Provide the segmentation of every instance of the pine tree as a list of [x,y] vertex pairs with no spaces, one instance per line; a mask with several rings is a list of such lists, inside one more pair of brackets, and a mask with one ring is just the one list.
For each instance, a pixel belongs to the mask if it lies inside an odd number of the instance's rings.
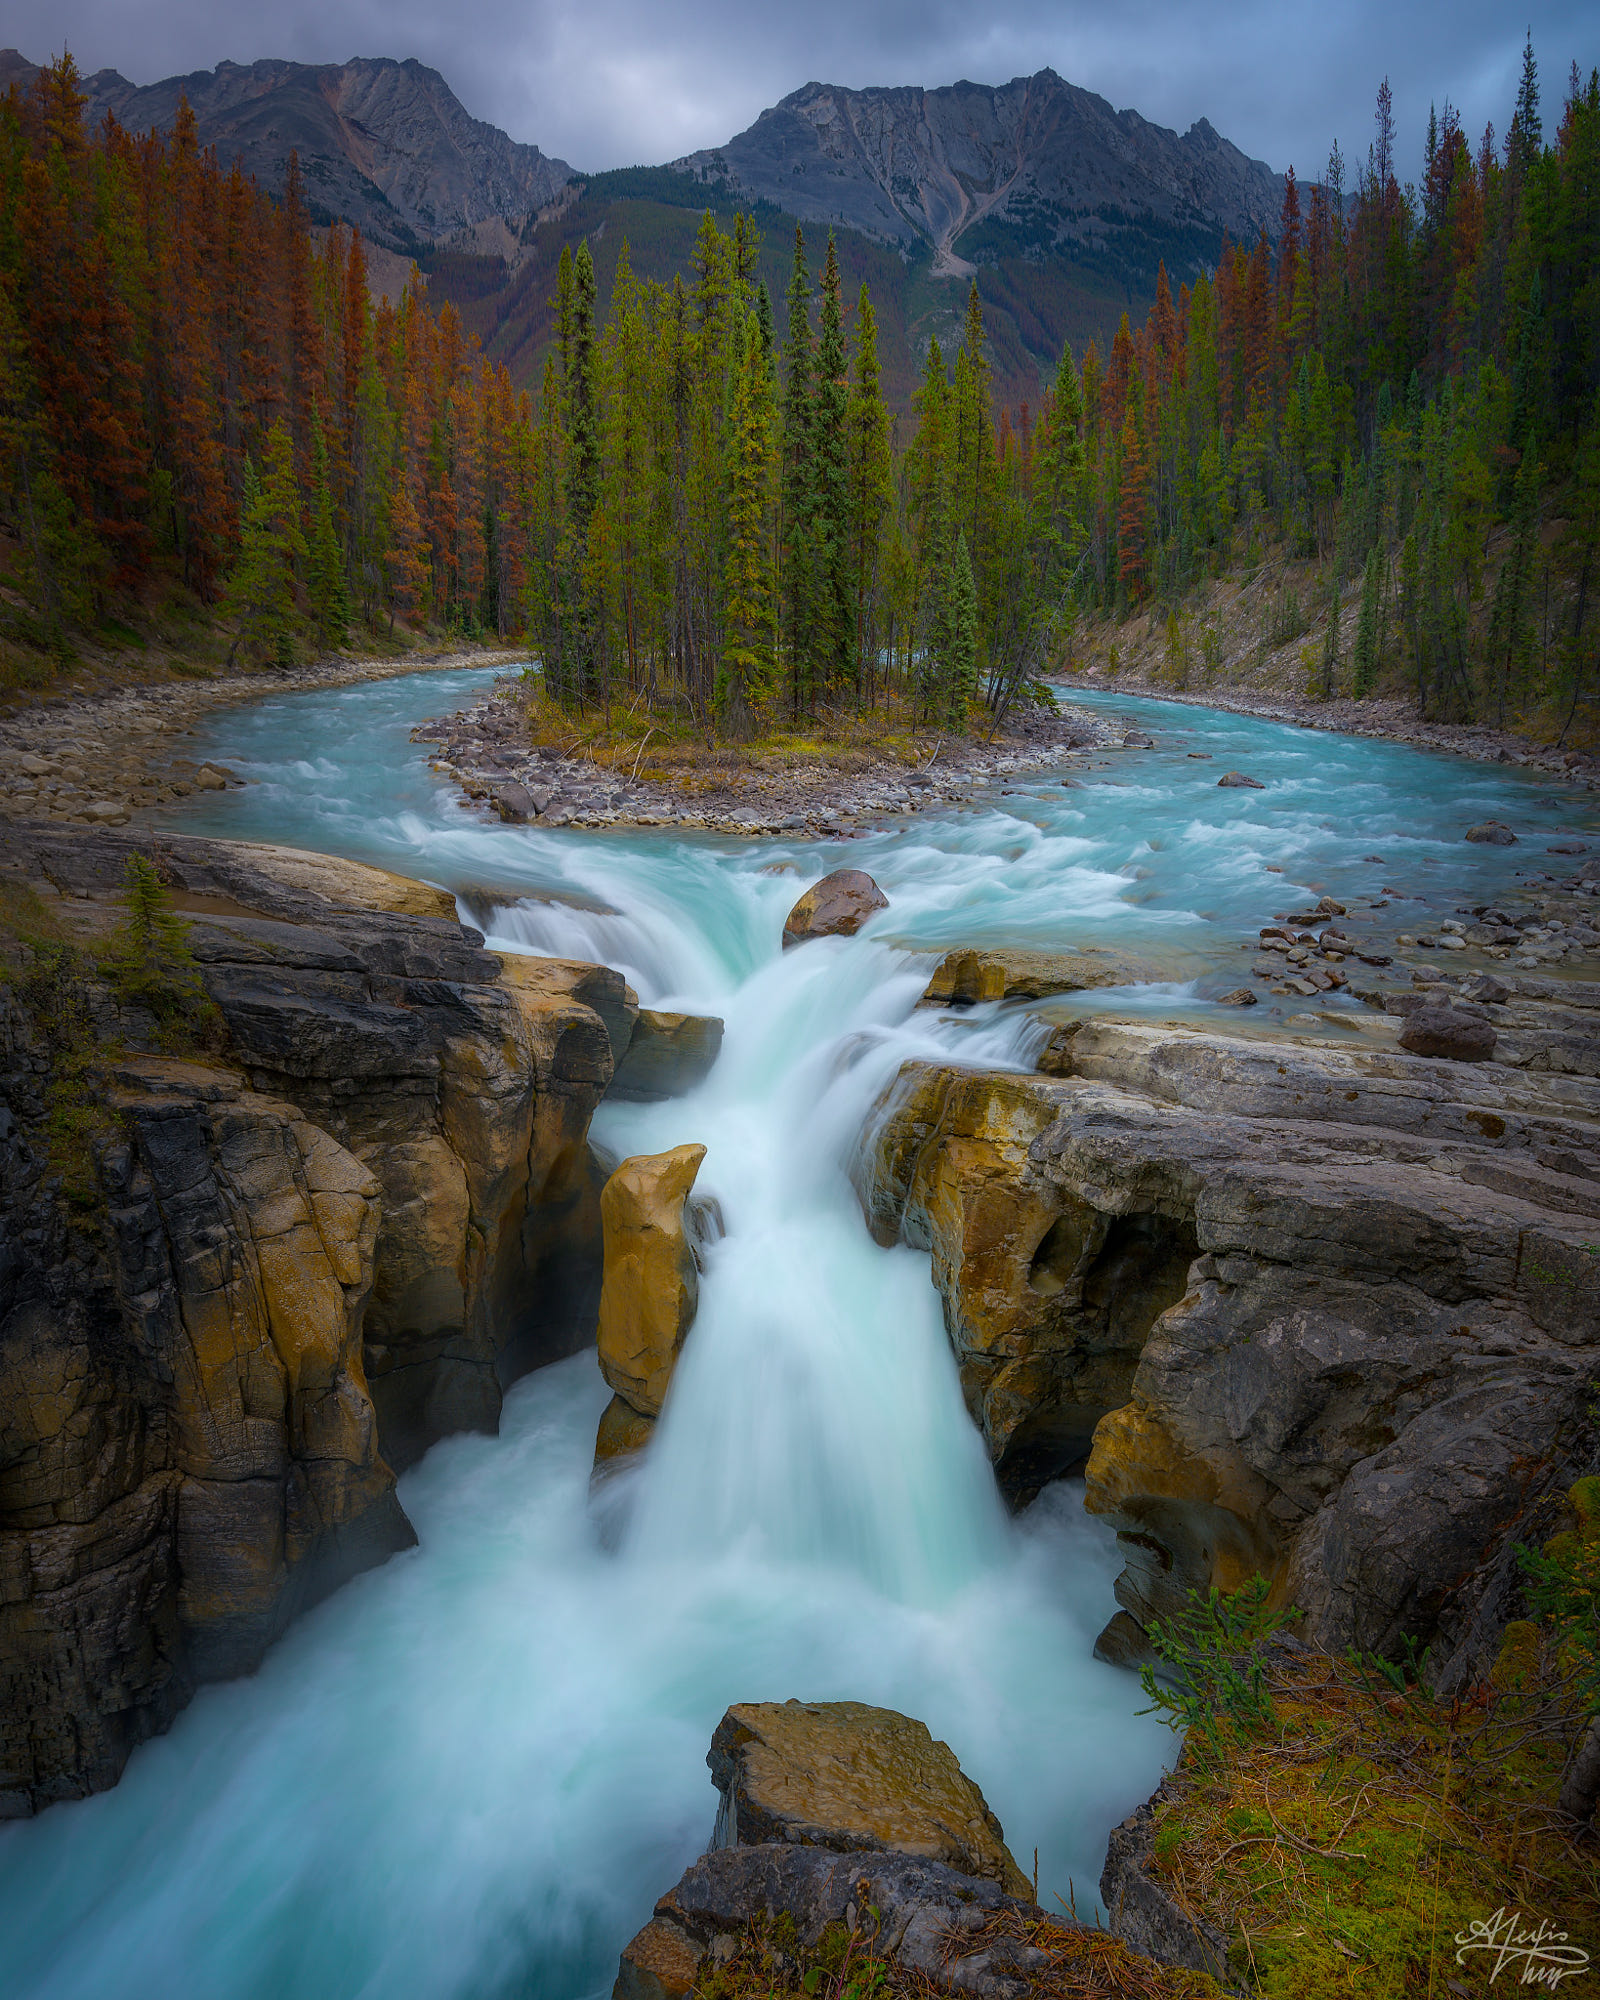
[[970,708],[977,700],[979,639],[978,601],[965,534],[962,530],[957,535],[950,576],[941,678],[945,704],[944,724],[953,733],[966,733]]
[[335,646],[345,644],[351,611],[343,555],[336,527],[328,478],[328,457],[320,417],[314,417],[312,436],[312,478],[311,533],[307,558],[307,591],[311,612],[326,643]]
[[1492,603],[1488,639],[1489,667],[1496,681],[1496,725],[1504,728],[1507,706],[1529,672],[1534,643],[1533,598],[1543,467],[1530,457],[1525,457],[1515,480],[1512,545],[1501,565]]
[[781,592],[783,636],[789,659],[791,712],[797,717],[808,712],[814,695],[812,610],[817,592],[813,546],[815,506],[813,343],[809,317],[810,288],[801,229],[797,224],[791,278],[787,297],[788,327],[784,345],[784,374],[782,416],[782,471]]
[[853,678],[858,689],[864,685],[870,703],[879,650],[874,608],[883,524],[893,500],[892,419],[882,397],[876,319],[867,285],[863,281],[858,298],[856,358],[849,410],[849,506],[848,559],[853,592]]
[[223,612],[236,621],[237,631],[229,656],[230,663],[242,643],[285,665],[291,664],[296,570],[308,553],[299,523],[299,503],[293,464],[293,445],[287,427],[280,419],[267,435],[265,477],[258,477],[252,464],[246,460],[239,555],[224,587]]
[[1377,676],[1379,637],[1378,633],[1382,559],[1379,547],[1375,543],[1369,551],[1364,572],[1362,593],[1352,657],[1352,693],[1359,699],[1371,692]]
[[812,511],[814,665],[821,691],[833,691],[851,679],[854,662],[854,588],[849,547],[851,514],[848,362],[843,325],[841,282],[834,239],[830,231],[824,269],[812,417]]
[[771,693],[775,677],[773,596],[768,525],[775,452],[775,418],[768,367],[756,321],[741,318],[735,326],[734,357],[737,383],[731,419],[731,451],[725,617],[727,635],[717,687],[717,714],[727,734],[741,742],[754,733],[758,709]]
[[1147,466],[1145,443],[1134,399],[1130,397],[1126,408],[1121,439],[1120,480],[1120,501],[1118,513],[1118,578],[1129,604],[1136,604],[1146,595],[1148,575]]

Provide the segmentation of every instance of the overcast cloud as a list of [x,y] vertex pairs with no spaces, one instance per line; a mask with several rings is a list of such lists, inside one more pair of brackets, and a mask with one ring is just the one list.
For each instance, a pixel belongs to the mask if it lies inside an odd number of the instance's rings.
[[765,107],[812,78],[849,85],[999,82],[1050,65],[1066,78],[1181,131],[1202,115],[1253,156],[1314,176],[1336,136],[1352,161],[1366,153],[1376,86],[1387,72],[1393,85],[1405,171],[1417,173],[1429,102],[1454,101],[1475,138],[1490,117],[1503,132],[1515,94],[1525,27],[1532,23],[1548,127],[1558,115],[1572,58],[1587,72],[1600,58],[1600,16],[1591,0],[1556,0],[1516,10],[1490,0],[1356,0],[1312,6],[1241,0],[1227,7],[1172,0],[1114,0],[1093,8],[1024,0],[813,0],[781,10],[718,0],[478,0],[465,7],[418,0],[175,0],[3,0],[0,36],[37,62],[69,44],[85,71],[109,65],[141,84],[178,72],[270,56],[337,62],[355,55],[415,56],[441,70],[469,111],[583,169],[663,161],[738,133]]

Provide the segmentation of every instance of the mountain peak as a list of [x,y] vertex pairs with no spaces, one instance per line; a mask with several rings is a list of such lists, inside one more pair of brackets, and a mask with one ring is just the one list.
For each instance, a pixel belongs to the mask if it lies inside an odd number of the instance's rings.
[[672,163],[678,170],[723,184],[734,198],[768,202],[807,221],[848,226],[908,254],[930,247],[936,274],[965,275],[986,234],[1037,260],[1056,254],[1072,257],[1126,224],[1193,232],[1206,240],[1276,231],[1284,181],[1262,162],[1250,160],[1202,118],[1182,137],[1065,80],[1048,68],[997,86],[963,81],[935,88],[883,87],[856,89],[813,81],[792,92],[731,141]]
[[[232,61],[142,87],[106,68],[83,81],[91,119],[109,110],[131,131],[169,130],[184,96],[195,112],[202,144],[214,145],[225,164],[236,158],[270,191],[281,192],[291,151],[299,153],[312,212],[319,219],[344,218],[379,243],[405,253],[495,217],[522,217],[540,210],[573,175],[569,166],[469,115],[439,72],[415,58],[359,57],[342,64],[311,65],[272,57],[243,65]],[[0,86],[30,81],[37,69],[14,51],[0,52]]]

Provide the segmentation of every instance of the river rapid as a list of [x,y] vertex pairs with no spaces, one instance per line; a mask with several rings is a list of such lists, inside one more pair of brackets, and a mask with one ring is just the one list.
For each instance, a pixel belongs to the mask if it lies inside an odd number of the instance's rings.
[[[871,1244],[846,1175],[869,1106],[907,1056],[1028,1068],[1039,1031],[1027,1012],[914,1013],[933,951],[954,942],[1121,946],[1155,959],[1169,977],[1095,1002],[1240,1024],[1210,998],[1245,974],[1239,939],[1310,893],[1363,902],[1392,884],[1411,928],[1512,890],[1543,859],[1539,834],[1579,826],[1585,809],[1553,785],[1462,760],[1167,704],[1106,700],[1158,737],[1157,751],[1108,757],[1065,789],[1049,775],[989,788],[967,810],[917,815],[840,844],[503,828],[459,807],[408,730],[487,691],[493,673],[454,672],[266,701],[211,717],[196,748],[256,780],[247,790],[193,801],[180,830],[286,842],[372,861],[455,889],[496,948],[601,960],[622,969],[645,1003],[719,1013],[728,1024],[721,1060],[697,1093],[667,1104],[602,1106],[593,1136],[617,1157],[699,1140],[727,1233],[709,1252],[699,1314],[648,1458],[590,1495],[593,1430],[608,1396],[590,1352],[526,1378],[508,1393],[500,1437],[447,1439],[399,1484],[420,1543],[303,1618],[250,1680],[204,1689],[167,1736],[136,1752],[118,1789],[0,1832],[0,1987],[23,2000],[565,2000],[609,1992],[620,1947],[709,1837],[716,1799],[703,1761],[713,1727],[731,1700],[861,1698],[920,1716],[981,1785],[1042,1897],[1091,1906],[1108,1828],[1152,1788],[1175,1747],[1129,1677],[1091,1658],[1119,1560],[1069,1480],[1008,1519],[962,1401],[925,1255]],[[869,869],[891,900],[861,935],[779,952],[781,921],[804,883],[839,864]],[[1493,814],[1525,834],[1516,850],[1466,846],[1464,827]],[[1216,789],[1232,765],[1264,781],[1261,792]]]

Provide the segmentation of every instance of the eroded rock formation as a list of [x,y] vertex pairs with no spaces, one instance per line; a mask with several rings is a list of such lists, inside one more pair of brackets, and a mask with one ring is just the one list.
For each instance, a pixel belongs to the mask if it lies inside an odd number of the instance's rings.
[[1054,1078],[908,1065],[878,1113],[856,1173],[874,1235],[929,1246],[968,1400],[1013,1497],[1087,1459],[1088,1505],[1117,1526],[1126,1561],[1116,1593],[1135,1621],[1177,1610],[1191,1588],[1230,1587],[1260,1569],[1302,1610],[1313,1643],[1381,1649],[1458,1630],[1468,1584],[1554,1466],[1591,1396],[1600,1319],[1594,1245],[1600,1210],[1600,1083],[1539,1066],[1600,996],[1570,986],[1547,1034],[1528,1025],[1515,1045],[1522,1064],[1441,1062],[1388,1047],[1348,1051],[1100,1019],[1081,1025],[1054,1050]]
[[251,1670],[294,1613],[353,1573],[413,1540],[380,1449],[360,1348],[379,1223],[378,1183],[353,1155],[285,1102],[251,1091],[236,1073],[152,1058],[120,1063],[110,1097],[119,1134],[101,1158],[106,1208],[92,1229],[63,1215],[36,1134],[44,1060],[17,1008],[4,1014],[3,1194],[8,1236],[0,1280],[0,1818],[113,1783],[134,1746],[167,1724],[198,1682]]
[[[600,1285],[600,1172],[587,1145],[588,1122],[632,1036],[639,1008],[619,975],[601,967],[498,957],[441,909],[441,891],[319,857],[167,837],[149,849],[187,920],[188,941],[217,1014],[214,1054],[181,1063],[156,1055],[157,1023],[86,969],[80,976],[96,1039],[93,1192],[75,1212],[61,1196],[49,1135],[58,1052],[27,1008],[7,1000],[0,1044],[0,1669],[0,1812],[16,1813],[113,1783],[132,1747],[167,1723],[199,1681],[249,1670],[299,1607],[412,1538],[394,1495],[394,1471],[448,1430],[495,1428],[502,1381],[591,1340]],[[5,864],[63,936],[93,950],[114,924],[131,839],[22,826]]]
[[[663,1404],[680,1348],[692,1324],[698,1301],[698,1273],[688,1199],[707,1149],[696,1144],[625,1160],[606,1182],[600,1198],[604,1260],[598,1319],[598,1354],[601,1371],[616,1395],[601,1420],[596,1459],[615,1457],[644,1443]],[[618,1401],[644,1422],[630,1424]]]

